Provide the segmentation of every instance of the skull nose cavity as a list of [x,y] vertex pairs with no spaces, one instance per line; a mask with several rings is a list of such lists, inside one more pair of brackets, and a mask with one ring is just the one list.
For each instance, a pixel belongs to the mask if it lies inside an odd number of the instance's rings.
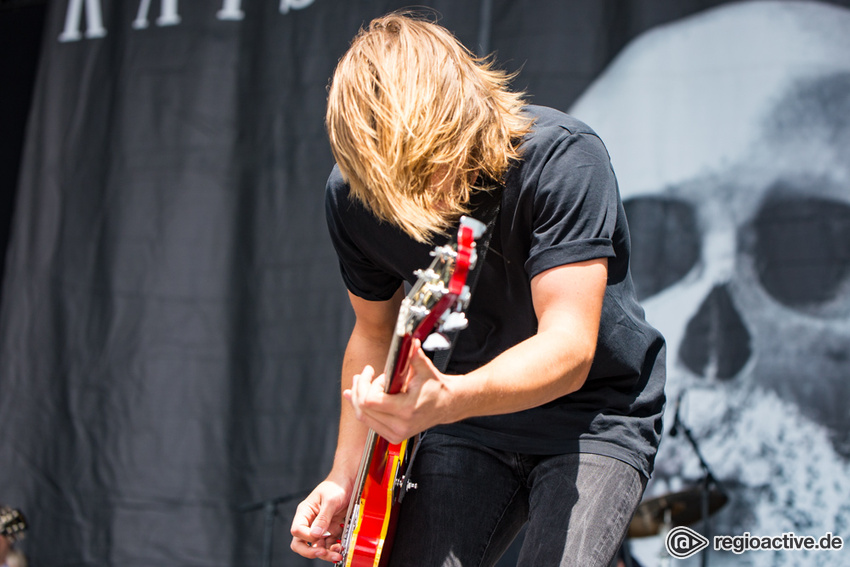
[[744,367],[752,355],[751,337],[729,294],[728,284],[714,286],[694,316],[687,325],[685,335],[679,350],[679,359],[694,374],[701,377],[728,380],[737,375]]

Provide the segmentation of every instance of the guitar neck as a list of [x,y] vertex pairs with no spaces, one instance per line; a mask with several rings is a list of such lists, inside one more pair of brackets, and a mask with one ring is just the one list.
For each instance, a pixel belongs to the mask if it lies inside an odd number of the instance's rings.
[[[437,320],[451,303],[457,299],[457,292],[450,292],[442,296],[434,306],[420,319],[411,315],[409,297],[419,292],[424,284],[420,280],[414,286],[408,297],[403,300],[398,323],[392,338],[384,370],[386,378],[384,389],[386,393],[395,394],[400,392],[403,387],[403,379],[409,364],[410,352],[414,338],[422,340],[435,326]],[[379,438],[376,432],[370,428],[367,438],[346,517],[350,517],[354,507],[361,497],[363,488],[370,470]],[[412,332],[400,322],[416,320],[416,325]]]
[[[360,500],[373,459],[378,442],[379,436],[374,430],[369,429],[362,456],[360,462],[352,495],[347,512],[346,518],[351,518],[355,506]],[[386,382],[384,390],[388,393],[397,393],[401,388],[401,380],[395,379],[397,370],[401,363],[400,358],[403,353],[409,353],[411,339],[409,334],[402,336],[394,332],[386,362],[384,372],[385,376],[389,377]]]

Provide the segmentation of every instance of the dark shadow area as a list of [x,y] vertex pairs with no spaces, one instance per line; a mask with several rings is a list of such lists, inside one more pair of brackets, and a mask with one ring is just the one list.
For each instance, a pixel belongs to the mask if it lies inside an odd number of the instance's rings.
[[7,0],[0,2],[0,97],[0,194],[0,282],[5,268],[5,256],[7,247],[26,128],[41,48],[41,41],[46,11],[46,0],[31,1]]

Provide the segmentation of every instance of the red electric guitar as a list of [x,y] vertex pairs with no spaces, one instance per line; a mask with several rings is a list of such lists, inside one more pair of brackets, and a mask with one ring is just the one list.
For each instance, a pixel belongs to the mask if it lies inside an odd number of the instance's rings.
[[[469,300],[470,293],[466,283],[467,275],[476,262],[475,239],[481,236],[486,228],[484,224],[468,217],[462,217],[456,244],[437,247],[432,253],[434,260],[427,270],[416,270],[418,279],[402,302],[384,373],[389,378],[384,390],[392,394],[401,391],[408,368],[413,340],[421,340],[426,350],[448,349],[450,343],[442,333],[465,328],[466,320],[463,311]],[[394,531],[398,506],[407,491],[416,487],[407,474],[411,458],[410,446],[414,444],[412,439],[393,445],[370,429],[347,513],[341,541],[343,560],[337,563],[337,567],[378,567],[386,564]]]

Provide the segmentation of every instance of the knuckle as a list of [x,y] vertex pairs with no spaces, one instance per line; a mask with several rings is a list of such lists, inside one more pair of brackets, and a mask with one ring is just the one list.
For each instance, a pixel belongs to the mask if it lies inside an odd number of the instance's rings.
[[397,444],[402,442],[406,437],[406,430],[402,428],[395,428],[392,432],[391,438],[392,443]]

